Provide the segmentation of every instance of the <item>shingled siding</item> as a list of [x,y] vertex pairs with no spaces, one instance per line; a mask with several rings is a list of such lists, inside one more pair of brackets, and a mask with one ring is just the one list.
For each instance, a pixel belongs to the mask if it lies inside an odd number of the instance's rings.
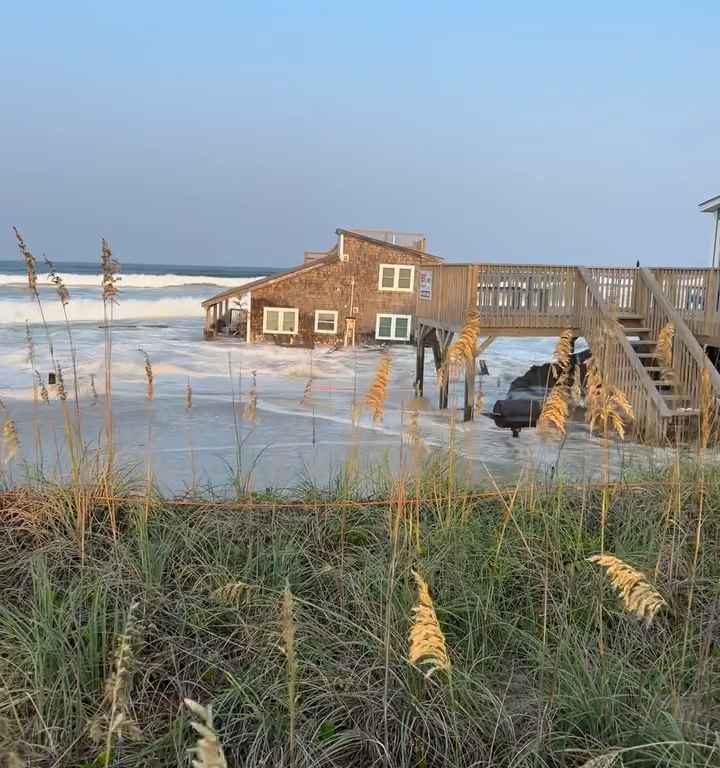
[[[356,327],[356,339],[374,339],[377,313],[407,314],[415,317],[417,297],[418,268],[425,264],[436,264],[437,260],[419,253],[401,249],[388,244],[380,244],[344,234],[344,252],[348,257],[346,261],[339,261],[290,276],[283,280],[253,290],[251,300],[251,336],[253,341],[272,340],[276,336],[263,334],[263,310],[265,306],[297,308],[299,312],[299,332],[296,337],[285,335],[276,337],[289,343],[334,343],[344,335],[345,319],[353,313],[350,305],[353,276],[355,280],[353,305],[358,308]],[[394,264],[416,266],[414,292],[378,291],[379,264]],[[315,334],[315,310],[334,310],[338,312],[337,335]]]

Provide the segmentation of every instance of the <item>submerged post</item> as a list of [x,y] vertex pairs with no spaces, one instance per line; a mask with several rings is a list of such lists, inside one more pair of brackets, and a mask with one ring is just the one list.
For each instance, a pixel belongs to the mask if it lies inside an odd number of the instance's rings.
[[424,389],[424,374],[425,352],[425,335],[426,331],[423,325],[419,324],[417,329],[416,348],[416,370],[415,389],[416,397],[422,397]]
[[464,404],[464,422],[472,421],[474,416],[475,389],[476,361],[475,356],[467,359],[465,365],[465,381]]

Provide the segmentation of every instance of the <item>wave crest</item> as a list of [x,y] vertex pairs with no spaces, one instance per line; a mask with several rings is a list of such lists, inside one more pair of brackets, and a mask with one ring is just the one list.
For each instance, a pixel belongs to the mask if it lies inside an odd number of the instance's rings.
[[[174,297],[157,300],[126,299],[114,307],[114,321],[120,322],[145,319],[180,318],[189,318],[202,317],[204,313],[199,299]],[[40,322],[38,307],[33,300],[0,302],[0,325],[29,322],[34,323]],[[71,322],[104,322],[104,307],[101,299],[80,298],[72,300],[67,309]],[[43,302],[43,308],[47,322],[60,322],[65,320],[60,302]]]
[[[199,285],[217,286],[224,288],[237,287],[261,278],[260,276],[249,278],[221,277],[194,275],[186,275],[171,273],[158,275],[130,273],[125,275],[121,274],[120,288],[126,287],[133,288],[162,288]],[[62,279],[68,287],[101,287],[101,275],[66,273],[61,273]],[[0,274],[0,286],[27,286],[27,280],[23,274]],[[40,286],[52,286],[46,274],[40,274],[37,281]]]

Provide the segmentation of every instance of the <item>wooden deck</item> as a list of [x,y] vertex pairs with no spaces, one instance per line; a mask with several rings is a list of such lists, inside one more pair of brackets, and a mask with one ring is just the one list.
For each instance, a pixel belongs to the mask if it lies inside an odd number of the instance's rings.
[[[675,435],[693,433],[699,422],[701,372],[707,369],[715,398],[720,398],[720,376],[706,354],[705,345],[720,346],[719,269],[667,268],[654,269],[529,265],[455,264],[433,266],[431,300],[418,299],[416,339],[418,346],[418,389],[422,390],[422,370],[425,346],[432,346],[439,368],[455,333],[459,332],[471,308],[479,312],[483,336],[557,336],[566,328],[585,338],[602,365],[606,381],[624,390],[635,410],[635,428],[640,438],[660,443]],[[675,328],[671,369],[658,364],[655,348],[660,330],[670,322]],[[466,383],[465,418],[472,418],[472,381]],[[447,406],[447,382],[440,392],[441,407]]]

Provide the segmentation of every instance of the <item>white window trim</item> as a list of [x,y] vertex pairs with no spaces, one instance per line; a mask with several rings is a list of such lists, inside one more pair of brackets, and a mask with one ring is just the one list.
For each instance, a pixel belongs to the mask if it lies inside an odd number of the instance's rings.
[[[412,293],[414,290],[415,266],[404,264],[379,264],[378,290],[385,292],[397,292]],[[398,286],[399,280],[399,270],[402,268],[411,270],[410,288],[401,288]],[[386,268],[394,270],[394,278],[392,287],[383,287],[382,282],[383,272]]]
[[[322,334],[335,335],[337,334],[338,320],[338,311],[334,310],[327,310],[319,309],[315,311],[315,333]],[[321,314],[333,315],[334,319],[334,328],[332,331],[328,330],[318,329],[319,315]]]
[[[375,336],[377,340],[400,341],[409,341],[412,330],[412,315],[381,313],[376,314],[376,329]],[[392,324],[391,336],[380,336],[379,331],[381,318],[391,318]],[[401,337],[396,334],[396,323],[397,319],[407,319],[407,335]]]
[[[266,334],[296,335],[298,333],[299,319],[299,312],[297,308],[267,306],[263,308],[263,333]],[[267,315],[268,311],[285,312],[293,312],[295,320],[294,325],[295,330],[291,331],[283,330],[271,330],[267,328]]]

